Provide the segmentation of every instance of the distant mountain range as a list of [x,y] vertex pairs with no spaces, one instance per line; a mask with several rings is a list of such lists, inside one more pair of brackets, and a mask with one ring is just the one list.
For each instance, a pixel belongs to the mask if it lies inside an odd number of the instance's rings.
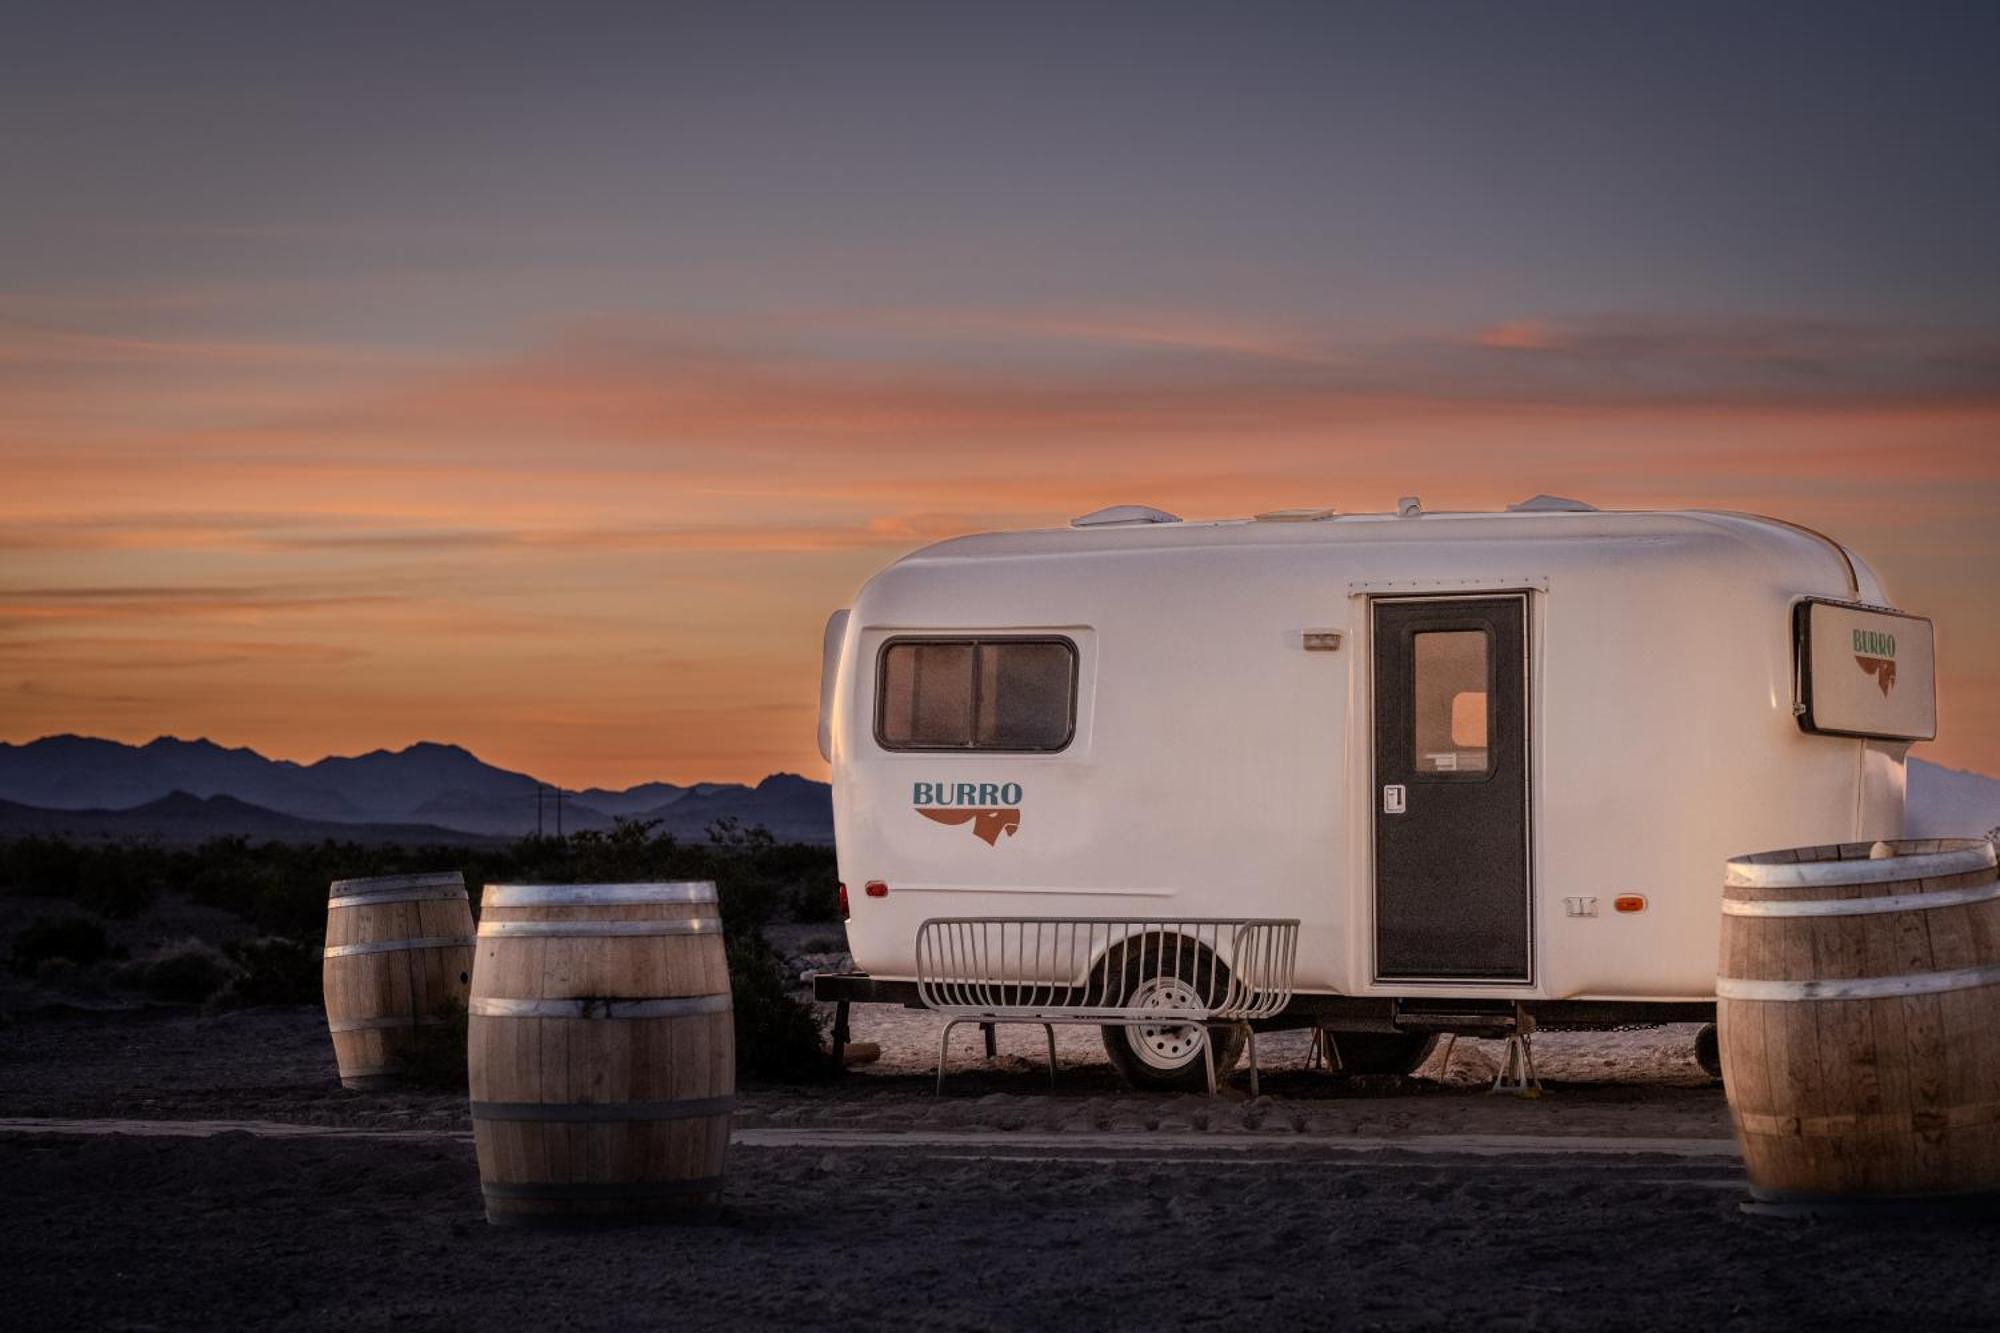
[[344,823],[303,819],[223,796],[200,797],[178,792],[130,809],[49,809],[0,800],[0,837],[53,836],[76,840],[140,839],[169,844],[194,844],[214,837],[237,836],[256,841],[307,843],[333,840],[375,845],[467,845],[498,844],[507,840],[429,824],[391,823]]
[[[557,823],[552,789],[531,776],[488,765],[461,747],[427,742],[303,765],[267,758],[253,750],[165,736],[142,746],[63,734],[20,745],[0,743],[0,836],[59,832],[81,837],[147,837],[183,842],[227,833],[287,841],[314,841],[331,837],[370,842],[475,842],[519,837],[537,831],[537,792],[542,790],[541,828],[553,834]],[[619,819],[658,820],[660,829],[683,839],[702,839],[715,821],[731,817],[745,827],[763,826],[781,841],[831,843],[833,835],[829,786],[783,772],[754,785],[645,783],[621,791],[597,788],[563,794],[564,831],[607,830]],[[1912,760],[1909,766],[1907,834],[1913,837],[1977,835],[2000,825],[2000,779]]]
[[[81,836],[164,836],[176,830],[199,829],[199,837],[231,832],[294,841],[336,836],[376,841],[519,837],[537,831],[553,832],[558,824],[554,789],[529,775],[491,766],[461,747],[428,742],[304,765],[210,742],[163,737],[141,746],[62,734],[19,745],[0,742],[0,834],[68,829]],[[781,772],[755,785],[707,783],[684,787],[655,781],[620,791],[596,788],[562,794],[561,823],[566,832],[610,829],[619,818],[653,820],[676,837],[700,839],[718,819],[733,818],[745,827],[762,826],[781,841],[831,842],[831,790],[823,783]]]

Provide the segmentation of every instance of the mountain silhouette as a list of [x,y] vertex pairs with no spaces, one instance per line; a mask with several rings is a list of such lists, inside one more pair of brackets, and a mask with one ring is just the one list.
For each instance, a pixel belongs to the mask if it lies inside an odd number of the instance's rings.
[[[65,734],[21,744],[0,742],[0,800],[31,810],[87,813],[101,826],[114,814],[135,814],[132,824],[155,827],[171,820],[175,808],[211,832],[254,832],[273,814],[320,825],[416,825],[488,837],[518,837],[538,830],[547,832],[557,831],[554,790],[532,776],[488,764],[461,746],[429,742],[306,763],[270,759],[251,749],[163,736],[143,745]],[[561,825],[565,832],[611,828],[620,817],[658,820],[661,830],[685,838],[701,838],[716,819],[731,818],[746,827],[763,826],[782,841],[832,841],[830,788],[797,775],[777,774],[757,785],[644,783],[624,790],[595,788],[562,796]],[[193,802],[223,797],[236,805],[151,808],[172,796]],[[235,817],[241,829],[216,828]]]
[[[530,775],[489,765],[461,746],[431,742],[302,764],[267,758],[252,749],[164,736],[142,745],[64,734],[21,744],[0,742],[0,835],[71,828],[81,836],[210,836],[227,833],[295,840],[336,837],[383,842],[522,837],[537,830],[537,791],[542,789],[541,829],[557,830],[553,792]],[[619,819],[645,820],[683,840],[700,840],[719,819],[767,829],[778,841],[832,842],[831,788],[797,774],[777,773],[756,784],[650,782],[622,790],[594,788],[563,795],[562,826],[565,832],[612,828]],[[2000,779],[1914,760],[1909,763],[1907,832],[1910,837],[1976,836],[2000,825]]]
[[312,821],[272,811],[226,796],[201,797],[185,792],[176,792],[131,809],[46,809],[0,799],[0,837],[47,836],[77,839],[147,839],[169,844],[192,844],[216,837],[239,836],[259,841],[310,842],[333,840],[371,844],[418,845],[471,845],[496,841],[470,832],[426,824]]

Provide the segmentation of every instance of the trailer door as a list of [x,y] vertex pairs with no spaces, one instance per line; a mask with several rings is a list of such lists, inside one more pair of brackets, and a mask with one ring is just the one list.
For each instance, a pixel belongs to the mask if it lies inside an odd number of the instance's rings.
[[1526,595],[1512,594],[1461,598],[1377,599],[1373,602],[1375,951],[1377,980],[1512,982],[1532,981],[1530,925]]

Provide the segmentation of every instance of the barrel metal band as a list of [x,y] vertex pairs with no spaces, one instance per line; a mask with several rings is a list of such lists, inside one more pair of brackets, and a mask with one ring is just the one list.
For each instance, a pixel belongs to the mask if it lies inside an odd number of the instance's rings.
[[474,942],[466,936],[448,937],[425,937],[329,946],[323,950],[323,958],[332,958],[431,948],[472,948]]
[[596,1104],[471,1102],[471,1115],[476,1120],[589,1123],[614,1123],[664,1121],[728,1115],[734,1110],[736,1099],[732,1096],[656,1102],[604,1103]]
[[1903,894],[1844,900],[1776,900],[1742,901],[1725,899],[1721,908],[1725,915],[1744,917],[1780,917],[1851,916],[1925,910],[1977,903],[2000,898],[2000,880],[1991,883],[1929,893]]
[[530,937],[553,938],[593,938],[615,936],[664,936],[710,934],[721,931],[722,924],[718,916],[670,920],[608,921],[481,921],[477,933],[484,938]]
[[1840,1115],[1806,1116],[1737,1112],[1737,1122],[1744,1133],[1782,1137],[1840,1137],[1863,1134],[1934,1133],[1949,1129],[1980,1127],[2000,1121],[2000,1102],[1985,1102],[1928,1110]]
[[480,997],[470,1000],[469,1015],[478,1017],[556,1019],[624,1019],[697,1016],[731,1013],[732,997],[727,993],[666,998],[632,998],[602,997],[553,999]]
[[392,1015],[392,1016],[330,1020],[329,1029],[334,1033],[436,1026],[444,1024],[447,1020],[441,1016]]
[[1718,978],[1715,991],[1719,999],[1765,1001],[1877,999],[1944,993],[2000,983],[2000,963],[1975,967],[1897,976],[1839,979],[1793,980],[1756,980]]
[[605,906],[651,904],[696,904],[718,902],[716,886],[711,881],[660,883],[571,885],[487,885],[482,900],[485,907],[571,906]]
[[604,1182],[600,1181],[518,1183],[482,1182],[482,1193],[489,1199],[528,1201],[602,1201],[677,1198],[719,1192],[725,1184],[722,1176],[673,1180]]
[[375,894],[355,894],[329,898],[327,905],[330,909],[412,902],[454,900],[470,902],[463,886],[405,890]]
[[1728,862],[1725,882],[1728,887],[1779,888],[1811,888],[1934,878],[1974,873],[1996,867],[1995,847],[1983,840],[1968,840],[1968,845],[1948,851],[1909,854],[1879,859],[1851,859],[1798,862],[1765,862],[1747,859]]
[[463,875],[458,872],[441,873],[350,879],[333,881],[329,890],[330,896],[345,896],[354,897],[397,893],[407,890],[429,888],[448,888],[464,891]]

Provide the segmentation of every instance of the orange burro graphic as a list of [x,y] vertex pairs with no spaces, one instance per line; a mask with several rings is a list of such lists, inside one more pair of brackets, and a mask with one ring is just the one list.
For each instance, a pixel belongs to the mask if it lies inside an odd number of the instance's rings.
[[1001,807],[967,808],[917,807],[917,813],[943,825],[960,825],[971,822],[975,835],[990,845],[996,845],[1001,834],[1014,835],[1019,827],[1021,815],[1019,808]]
[[1896,661],[1890,658],[1856,655],[1855,660],[1862,670],[1868,674],[1875,677],[1882,692],[1886,697],[1890,692],[1896,680]]

